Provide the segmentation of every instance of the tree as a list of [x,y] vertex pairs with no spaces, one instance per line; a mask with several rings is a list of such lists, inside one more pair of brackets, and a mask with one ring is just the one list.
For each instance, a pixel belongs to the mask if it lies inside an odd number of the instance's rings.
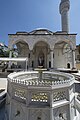
[[9,50],[7,49],[6,51],[3,46],[0,46],[0,57],[9,57]]

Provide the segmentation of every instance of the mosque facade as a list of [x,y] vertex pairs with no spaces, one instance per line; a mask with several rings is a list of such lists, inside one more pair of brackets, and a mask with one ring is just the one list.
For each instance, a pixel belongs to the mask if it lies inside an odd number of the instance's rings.
[[[60,7],[59,5],[59,10],[61,15],[62,27],[62,31],[53,32],[49,30],[45,29],[37,29],[30,32],[18,32],[15,34],[9,34],[9,46],[8,46],[10,50],[10,56],[11,58],[12,54],[11,52],[15,45],[17,45],[16,46],[18,50],[18,57],[28,57],[28,68],[37,68],[38,66],[42,66],[44,68],[55,68],[53,69],[60,68],[68,68],[72,69],[76,67],[75,64],[75,57],[76,39],[76,34],[70,34],[69,31],[69,27],[68,14],[70,6],[70,1],[68,0],[61,0]],[[18,64],[22,66],[24,69],[25,65],[26,64],[18,63]]]
[[75,43],[76,35],[74,34],[70,34],[63,32],[59,33],[59,32],[54,33],[48,30],[44,29],[38,29],[40,30],[35,30],[32,32],[28,34],[29,33],[24,34],[26,33],[17,33],[14,35],[9,35],[10,39],[9,43],[11,48],[15,43],[19,52],[18,53],[18,57],[28,57],[28,67],[35,68],[37,68],[39,66],[43,66],[45,68],[75,68],[75,55],[76,41]]

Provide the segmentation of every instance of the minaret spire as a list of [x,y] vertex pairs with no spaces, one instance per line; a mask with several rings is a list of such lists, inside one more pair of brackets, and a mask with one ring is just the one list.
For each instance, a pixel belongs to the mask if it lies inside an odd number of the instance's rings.
[[68,33],[69,31],[69,25],[68,14],[70,7],[70,1],[68,0],[61,0],[60,7],[59,5],[59,10],[61,15],[62,29],[62,31],[64,31]]

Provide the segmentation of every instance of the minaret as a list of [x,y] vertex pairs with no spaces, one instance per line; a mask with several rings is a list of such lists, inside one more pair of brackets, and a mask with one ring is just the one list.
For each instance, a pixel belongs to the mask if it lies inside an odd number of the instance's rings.
[[68,16],[68,12],[70,8],[70,1],[68,0],[61,0],[61,2],[59,8],[61,16],[62,27],[62,31],[64,31],[68,33],[69,31],[69,25]]

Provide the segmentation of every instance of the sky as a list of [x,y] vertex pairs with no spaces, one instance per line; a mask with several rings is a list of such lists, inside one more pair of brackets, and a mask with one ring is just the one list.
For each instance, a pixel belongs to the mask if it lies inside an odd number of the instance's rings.
[[[59,13],[59,4],[61,0],[0,0],[0,42],[2,42],[8,45],[8,34],[14,34],[19,31],[24,31],[29,32],[34,30],[38,28],[46,28],[51,31],[55,32],[57,31],[61,31],[61,17]],[[80,23],[79,25],[80,19],[80,12],[79,14],[80,8],[80,0],[70,0],[70,6],[69,17],[70,33],[77,33],[76,42],[76,44],[80,44]]]

